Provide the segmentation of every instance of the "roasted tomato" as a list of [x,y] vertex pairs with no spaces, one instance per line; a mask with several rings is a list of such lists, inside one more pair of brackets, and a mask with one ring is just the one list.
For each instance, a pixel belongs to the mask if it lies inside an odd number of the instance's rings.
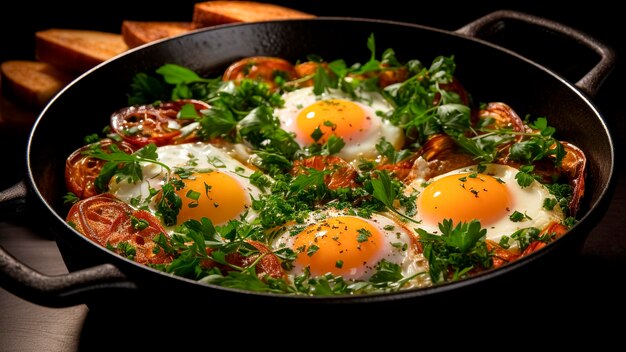
[[[557,238],[563,235],[567,232],[567,228],[563,225],[558,222],[553,221],[541,231],[540,235],[550,234],[554,234]],[[546,246],[548,243],[541,241],[533,241],[521,254],[520,256],[525,256],[530,254]]]
[[163,251],[156,254],[152,251],[156,245],[152,240],[158,233],[167,233],[156,217],[145,211],[135,211],[128,205],[109,194],[101,194],[77,202],[70,210],[66,220],[78,231],[91,240],[103,246],[111,246],[116,249],[120,243],[124,242],[133,246],[136,251],[133,259],[138,263],[147,264],[160,264],[169,262],[173,259]]
[[376,169],[381,170],[385,170],[392,173],[395,177],[402,181],[409,179],[412,170],[416,160],[418,156],[417,153],[407,159],[401,161],[397,163],[391,164],[385,164],[377,166]]
[[298,76],[292,64],[285,60],[280,58],[258,56],[260,57],[251,57],[243,59],[232,64],[228,67],[223,76],[223,81],[238,81],[247,78],[264,81],[269,84],[271,88],[276,88],[275,78],[280,75],[287,81],[292,80]]
[[[320,63],[312,61],[308,61],[295,65],[294,69],[296,73],[296,76],[298,79],[296,86],[301,87],[306,87],[314,85],[314,81],[312,77],[320,66],[325,69],[327,73],[331,74],[327,63]],[[310,79],[303,80],[301,79],[308,77]]]
[[487,249],[492,252],[493,256],[492,258],[493,262],[493,267],[497,268],[503,265],[511,262],[519,258],[520,256],[519,252],[516,252],[502,248],[495,242],[490,240],[486,240]]
[[261,278],[265,277],[267,275],[274,278],[279,278],[284,277],[284,271],[278,258],[265,244],[257,241],[248,240],[247,242],[258,250],[260,254],[248,256],[243,256],[237,253],[229,255],[227,255],[226,260],[230,263],[238,266],[245,267],[251,265],[258,259],[259,255],[263,256],[258,262],[255,267],[257,275]]
[[498,102],[493,102],[486,105],[484,109],[480,110],[478,115],[479,119],[486,119],[490,118],[494,120],[491,125],[486,127],[494,129],[500,129],[509,128],[517,132],[528,132],[522,120],[512,108],[506,104]]
[[[458,95],[461,102],[466,105],[469,105],[469,101],[470,101],[468,92],[464,88],[456,77],[454,77],[450,83],[443,84],[439,84],[439,88],[445,91],[455,93]],[[442,96],[438,92],[433,101],[433,105],[438,105]]]
[[[262,255],[263,257],[256,263],[255,270],[259,278],[263,278],[267,276],[275,278],[280,278],[284,277],[285,273],[281,265],[279,258],[264,244],[260,242],[251,240],[246,240],[247,243],[258,250],[259,254],[254,254],[249,256],[245,256],[236,252],[227,254],[225,259],[229,264],[241,267],[247,267],[251,265]],[[226,265],[219,264],[211,260],[207,259],[208,260],[203,260],[202,265],[205,269],[214,268],[214,267],[225,273],[234,270]],[[214,249],[207,249],[207,253],[209,256]]]
[[[460,150],[453,139],[449,136],[444,134],[437,134],[431,136],[424,144],[417,154],[423,158],[415,161],[406,180],[410,181],[417,178],[429,179],[463,167],[474,165],[477,163],[472,156]],[[425,161],[428,165],[422,165]]]
[[[106,161],[83,155],[83,152],[95,146],[92,144],[83,147],[73,152],[66,161],[65,174],[65,178],[67,189],[81,199],[89,198],[99,193],[94,184],[94,180],[99,174],[105,162]],[[96,143],[105,151],[109,151],[110,144],[115,144],[124,152],[129,154],[134,152],[135,148],[126,142],[116,143],[109,139],[105,139]]]
[[315,156],[300,160],[295,160],[291,174],[296,175],[307,173],[306,168],[312,168],[319,171],[330,170],[329,174],[325,175],[324,180],[329,189],[346,188],[344,187],[352,188],[356,187],[357,183],[356,179],[358,174],[355,168],[343,159],[335,156]]
[[178,113],[184,104],[193,104],[199,114],[201,110],[209,109],[209,105],[203,102],[196,100],[181,100],[179,101],[163,103],[157,106],[149,105],[133,106],[122,109],[114,113],[111,118],[111,126],[113,130],[129,143],[140,148],[148,144],[153,143],[159,146],[193,141],[187,136],[181,136],[181,127],[194,121],[190,119],[181,119],[177,118]]

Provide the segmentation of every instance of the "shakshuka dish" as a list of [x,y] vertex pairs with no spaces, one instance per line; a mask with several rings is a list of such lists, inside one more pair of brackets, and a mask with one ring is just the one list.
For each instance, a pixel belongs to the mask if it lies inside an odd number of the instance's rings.
[[520,116],[504,102],[475,102],[456,77],[454,57],[437,57],[428,65],[417,60],[401,61],[392,49],[377,53],[373,35],[366,42],[372,56],[358,64],[312,56],[295,63],[276,57],[247,57],[231,64],[220,77],[206,78],[185,67],[167,63],[153,72],[136,74],[129,90],[129,105],[111,113],[110,123],[103,132],[85,137],[85,144],[68,157],[65,171],[69,224],[91,241],[140,264],[203,283],[253,291],[301,295],[328,295],[374,293],[425,287],[462,279],[499,267],[538,250],[565,234],[572,225],[584,191],[585,155],[577,146],[557,139],[558,134],[545,116]]

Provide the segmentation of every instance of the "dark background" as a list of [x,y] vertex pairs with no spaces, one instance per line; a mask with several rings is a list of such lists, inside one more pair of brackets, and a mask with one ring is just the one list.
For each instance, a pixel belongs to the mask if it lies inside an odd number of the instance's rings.
[[[568,2],[530,1],[466,1],[462,2],[430,1],[384,0],[368,6],[364,1],[318,0],[285,0],[272,2],[322,16],[343,16],[388,19],[414,23],[447,30],[454,30],[475,19],[499,9],[516,10],[548,18],[581,30],[608,44],[616,50],[619,58],[625,53],[623,38],[618,38],[624,22],[616,1],[603,0]],[[626,205],[625,176],[624,163],[621,162],[626,130],[625,113],[622,102],[624,91],[621,84],[625,77],[622,60],[618,60],[616,68],[594,99],[612,131],[617,149],[617,185],[613,202],[605,218],[590,235],[583,249],[580,261],[570,274],[580,278],[580,285],[574,284],[559,291],[559,297],[545,297],[544,304],[549,305],[557,300],[575,299],[571,309],[576,310],[583,306],[589,308],[600,302],[600,308],[610,313],[613,307],[623,308],[622,299],[626,293],[620,279],[626,270],[626,237],[623,232],[625,224],[622,208]],[[119,32],[122,20],[155,21],[191,21],[194,1],[173,1],[163,4],[154,1],[108,0],[98,2],[54,1],[20,1],[11,3],[11,11],[0,8],[0,61],[15,59],[34,59],[34,31],[56,27]],[[563,44],[556,38],[535,37],[534,32],[523,32],[504,39],[510,42],[508,46],[541,63],[546,64],[572,81],[593,65],[594,56],[583,49],[579,50]],[[0,126],[0,150],[4,150],[4,171],[0,177],[0,189],[12,184],[24,176],[23,164],[27,129]],[[485,79],[497,84],[516,84],[503,77],[489,77],[486,72]],[[0,315],[19,316],[20,312],[0,312]],[[72,128],[59,123],[60,132]],[[418,39],[406,38],[415,41],[414,45],[421,45]],[[568,293],[570,289],[577,294],[570,297]]]

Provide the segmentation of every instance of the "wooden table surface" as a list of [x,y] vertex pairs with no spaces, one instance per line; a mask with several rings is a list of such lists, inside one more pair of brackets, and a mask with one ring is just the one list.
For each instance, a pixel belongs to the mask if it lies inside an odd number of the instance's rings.
[[[617,97],[622,95],[621,82],[625,79],[621,67],[614,77],[610,78],[595,100],[606,118],[616,138],[618,153],[617,186],[609,209],[604,218],[591,233],[565,285],[547,293],[541,303],[541,309],[549,310],[552,303],[565,299],[575,300],[572,310],[582,309],[587,312],[605,311],[610,313],[623,310],[625,306],[622,297],[626,297],[626,290],[621,286],[626,270],[626,217],[623,212],[626,207],[626,173],[620,159],[626,127],[623,103]],[[0,289],[0,351],[72,351],[96,349],[99,330],[112,328],[99,312],[92,312],[84,305],[69,308],[55,309],[34,305]],[[0,245],[19,259],[45,274],[61,274],[67,272],[55,242],[39,230],[31,230],[27,225],[30,219],[5,217],[0,215]],[[3,123],[2,111],[6,113],[9,109],[0,109],[0,150],[15,150],[15,153],[4,153],[4,170],[13,169],[17,172],[0,175],[0,188],[5,188],[21,178],[22,170],[21,166],[28,125],[8,128]]]

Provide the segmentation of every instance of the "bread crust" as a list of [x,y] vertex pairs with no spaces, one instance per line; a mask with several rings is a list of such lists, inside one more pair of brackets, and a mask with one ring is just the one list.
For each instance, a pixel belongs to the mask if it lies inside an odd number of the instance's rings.
[[120,34],[84,30],[62,29],[50,29],[36,32],[36,53],[38,60],[52,64],[74,72],[83,72],[127,50],[127,46],[124,42]]
[[192,22],[151,22],[129,21],[123,21],[121,30],[123,39],[126,44],[130,49],[153,41],[179,35],[188,32],[193,29]]
[[241,22],[253,22],[271,20],[276,20],[306,18],[312,18],[316,16],[307,13],[273,4],[245,1],[208,1],[195,4],[194,9],[193,22],[194,28],[201,28],[223,24]]
[[0,66],[0,71],[2,75],[2,91],[4,95],[32,107],[43,107],[55,95],[72,80],[74,76],[55,67],[47,63],[41,62],[15,60],[3,62]]

